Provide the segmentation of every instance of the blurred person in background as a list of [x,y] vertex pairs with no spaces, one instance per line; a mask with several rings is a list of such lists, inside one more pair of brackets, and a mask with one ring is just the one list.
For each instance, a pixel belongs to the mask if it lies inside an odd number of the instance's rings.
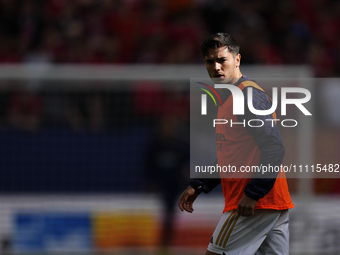
[[33,91],[28,91],[24,89],[20,89],[13,92],[9,98],[8,115],[8,120],[11,126],[17,129],[22,130],[33,132],[37,132],[40,127],[41,123],[42,113],[42,100],[41,95]]
[[178,194],[183,188],[188,180],[187,174],[188,170],[189,150],[187,142],[182,139],[179,134],[181,125],[179,118],[175,116],[162,116],[156,130],[156,134],[153,138],[150,144],[146,160],[146,191],[160,193],[162,204],[163,202],[163,213],[164,217],[160,243],[161,247],[166,250],[171,244],[174,230],[174,224],[175,208]]
[[89,94],[82,92],[75,92],[69,95],[69,100],[67,110],[67,116],[72,129],[75,131],[79,131],[90,130],[95,133],[102,131],[105,127],[104,114],[104,102],[102,94],[93,92]]
[[89,121],[90,129],[95,133],[99,132],[104,129],[105,125],[104,117],[105,114],[105,110],[103,96],[99,93],[94,93],[90,98],[88,103],[89,111]]

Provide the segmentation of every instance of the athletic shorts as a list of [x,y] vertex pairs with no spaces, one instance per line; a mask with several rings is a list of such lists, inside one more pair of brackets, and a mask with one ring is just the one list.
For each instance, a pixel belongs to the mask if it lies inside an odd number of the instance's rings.
[[261,255],[266,254],[289,255],[289,214],[288,210],[255,210],[254,216],[246,217],[238,215],[236,209],[223,214],[214,232],[209,244],[208,249],[211,252],[219,254],[232,255],[240,254],[245,255]]

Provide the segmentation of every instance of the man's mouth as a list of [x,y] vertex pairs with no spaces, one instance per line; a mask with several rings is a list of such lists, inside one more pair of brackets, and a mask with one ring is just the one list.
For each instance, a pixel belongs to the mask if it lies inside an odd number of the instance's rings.
[[215,73],[214,78],[224,78],[224,75],[222,74],[216,74]]

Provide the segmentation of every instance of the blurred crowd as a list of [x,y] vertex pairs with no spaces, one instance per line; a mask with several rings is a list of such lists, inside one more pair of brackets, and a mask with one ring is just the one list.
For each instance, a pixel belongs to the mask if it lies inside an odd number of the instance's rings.
[[[54,90],[45,83],[40,84],[39,89],[22,84],[11,84],[11,90],[0,90],[0,132],[8,127],[34,134],[42,130],[41,128],[51,127],[64,128],[80,133],[89,131],[95,134],[103,133],[109,130],[121,129],[136,125],[147,125],[151,127],[158,124],[159,119],[166,118],[174,118],[183,123],[187,123],[189,116],[189,93],[187,90],[179,91],[165,90],[160,83],[140,82],[133,84],[125,83],[131,88],[127,91],[113,90],[109,90],[94,88],[99,84],[94,82],[86,84],[92,88],[86,90],[68,89],[62,89]],[[72,83],[67,84],[72,87]]]
[[199,48],[202,41],[207,35],[222,31],[232,34],[241,46],[242,64],[267,64],[271,65],[288,64],[309,64],[313,69],[317,77],[339,76],[340,56],[340,2],[333,0],[261,0],[257,1],[243,0],[239,1],[211,0],[115,0],[0,0],[0,63],[40,62],[102,64],[153,63],[177,64],[182,63],[201,63],[202,59]]

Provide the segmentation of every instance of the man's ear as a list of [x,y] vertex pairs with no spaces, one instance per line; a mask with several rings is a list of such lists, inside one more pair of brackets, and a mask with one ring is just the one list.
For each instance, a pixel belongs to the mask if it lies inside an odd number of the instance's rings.
[[239,54],[238,53],[235,57],[235,61],[236,67],[239,67],[240,65],[241,55]]

